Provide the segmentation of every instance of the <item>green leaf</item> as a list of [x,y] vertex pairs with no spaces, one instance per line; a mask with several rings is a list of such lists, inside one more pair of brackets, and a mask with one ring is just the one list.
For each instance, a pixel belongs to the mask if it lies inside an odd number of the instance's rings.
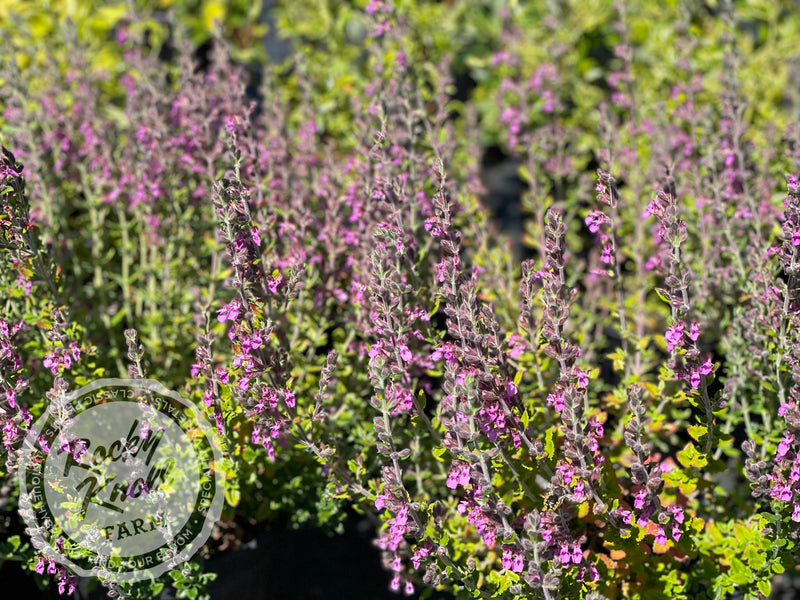
[[693,425],[688,428],[688,433],[694,440],[699,441],[701,437],[707,433],[708,429],[705,425]]
[[670,304],[670,299],[668,294],[667,291],[661,288],[656,288],[655,291],[661,300],[668,304]]
[[225,496],[226,500],[229,505],[234,507],[238,505],[241,498],[241,493],[238,484],[235,484],[226,486],[225,492]]
[[435,302],[433,307],[431,311],[428,316],[431,318],[438,312],[439,307],[440,303],[440,299],[438,295],[435,299]]
[[527,429],[529,423],[530,417],[530,416],[527,410],[525,410],[521,416],[520,419],[523,426],[523,429]]
[[546,431],[545,438],[545,452],[548,458],[548,459],[552,459],[555,451],[553,440],[553,436],[554,428],[552,427]]
[[751,582],[753,579],[753,573],[744,563],[737,558],[733,557],[731,560],[731,569],[729,575],[731,581],[738,585],[744,585]]
[[771,582],[767,580],[757,581],[757,587],[760,593],[765,597],[769,598],[771,593]]

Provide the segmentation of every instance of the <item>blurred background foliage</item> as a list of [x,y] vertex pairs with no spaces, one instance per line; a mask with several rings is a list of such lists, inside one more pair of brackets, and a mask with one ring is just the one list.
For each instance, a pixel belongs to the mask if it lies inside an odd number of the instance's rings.
[[[531,75],[543,62],[555,62],[563,75],[561,95],[567,100],[569,121],[584,126],[583,150],[596,146],[597,106],[607,89],[606,75],[620,66],[621,58],[614,55],[614,47],[625,41],[634,46],[633,79],[640,107],[651,107],[668,98],[672,86],[687,72],[677,39],[686,31],[698,42],[691,54],[691,71],[704,73],[708,96],[719,95],[724,53],[734,47],[741,60],[736,76],[755,122],[769,122],[781,130],[793,116],[783,110],[784,95],[791,92],[789,66],[798,52],[795,42],[800,31],[800,20],[792,17],[799,6],[791,0],[751,0],[732,2],[736,21],[733,36],[721,15],[724,4],[713,0],[672,0],[656,3],[638,0],[616,3],[606,0],[559,0],[524,2],[517,0],[395,1],[397,19],[402,19],[410,34],[403,41],[403,49],[424,80],[426,62],[439,63],[445,55],[450,59],[454,100],[470,99],[478,109],[483,144],[503,144],[496,93],[500,82],[513,70]],[[318,0],[131,0],[124,2],[96,0],[7,0],[0,4],[0,28],[6,60],[12,57],[22,69],[31,61],[43,61],[46,55],[67,58],[64,23],[73,22],[80,42],[91,48],[91,68],[118,75],[126,69],[113,33],[133,12],[139,17],[130,23],[131,35],[143,34],[155,53],[161,52],[170,35],[166,14],[188,28],[195,47],[202,48],[216,31],[229,42],[235,59],[251,66],[284,60],[296,67],[284,69],[286,89],[311,98],[319,131],[346,144],[352,119],[349,99],[363,92],[371,71],[364,47],[368,36],[364,11],[368,1]],[[615,26],[618,8],[627,24],[626,41]],[[512,65],[494,59],[500,50],[519,59]],[[443,85],[447,82],[426,81],[429,86]]]

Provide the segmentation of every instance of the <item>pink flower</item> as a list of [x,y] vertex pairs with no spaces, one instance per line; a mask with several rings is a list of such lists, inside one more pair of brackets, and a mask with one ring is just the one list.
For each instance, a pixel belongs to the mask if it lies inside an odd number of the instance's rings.
[[708,375],[712,372],[713,368],[710,358],[707,358],[705,362],[699,367],[699,372],[703,375]]
[[52,374],[56,375],[58,371],[59,361],[59,356],[55,353],[49,353],[43,360],[43,366],[49,368]]
[[276,294],[278,287],[282,281],[282,274],[278,271],[274,271],[271,276],[267,277],[267,286],[271,293]]
[[794,440],[794,436],[791,432],[787,431],[778,446],[777,451],[777,458],[783,458],[787,454],[790,448],[791,444]]
[[790,501],[792,497],[792,491],[790,486],[785,484],[778,484],[771,489],[770,494],[773,499],[780,500],[786,502]]
[[561,412],[564,408],[564,398],[561,393],[551,394],[548,394],[547,401],[548,406],[553,406],[557,412]]
[[663,527],[659,526],[656,533],[654,540],[656,544],[661,545],[666,544],[667,540],[665,531]]
[[559,559],[563,565],[568,565],[571,560],[571,554],[570,549],[567,543],[561,543],[559,550]]
[[573,490],[573,494],[575,501],[579,503],[584,501],[586,497],[585,492],[585,485],[581,480],[576,485]]
[[232,302],[224,306],[217,311],[217,320],[222,323],[226,321],[235,321],[238,317],[241,304],[238,300],[233,300]]
[[667,350],[672,351],[677,346],[682,346],[683,343],[682,338],[684,331],[684,326],[682,322],[678,322],[667,330],[665,333],[664,338],[667,343]]
[[413,356],[411,352],[408,347],[404,344],[400,344],[399,349],[401,357],[404,361],[408,363],[413,360]]
[[589,383],[588,373],[581,371],[579,371],[577,375],[577,384],[579,388],[586,388]]
[[673,513],[673,517],[676,522],[680,524],[684,522],[684,513],[682,508],[674,505],[670,507],[669,511]]
[[446,483],[447,487],[454,490],[459,485],[465,486],[470,483],[469,466],[465,463],[455,461],[451,468],[451,470]]
[[698,370],[692,370],[690,374],[690,383],[692,388],[694,389],[698,388],[699,384],[700,384],[701,378],[700,374]]
[[501,562],[503,568],[509,570],[510,570],[512,561],[512,550],[509,548],[505,548],[502,555]]
[[601,225],[602,225],[607,221],[607,217],[602,212],[598,211],[592,211],[585,219],[585,223],[589,229],[593,233],[597,233]]

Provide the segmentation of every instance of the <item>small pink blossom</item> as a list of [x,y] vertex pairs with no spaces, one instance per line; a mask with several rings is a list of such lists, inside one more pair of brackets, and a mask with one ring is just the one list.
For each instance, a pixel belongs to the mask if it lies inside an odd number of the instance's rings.
[[778,445],[777,452],[777,457],[782,458],[789,452],[792,442],[794,442],[794,436],[791,432],[787,431],[781,441]]
[[240,302],[234,299],[231,303],[227,304],[217,311],[217,319],[220,323],[224,323],[226,321],[235,321],[238,317],[241,306]]
[[409,363],[413,360],[413,355],[409,349],[405,344],[400,344],[399,349],[402,360]]
[[654,541],[659,545],[664,545],[667,543],[667,539],[665,531],[663,527],[659,526],[657,529]]
[[588,373],[581,371],[579,371],[577,375],[577,383],[578,387],[583,389],[587,387],[589,383]]

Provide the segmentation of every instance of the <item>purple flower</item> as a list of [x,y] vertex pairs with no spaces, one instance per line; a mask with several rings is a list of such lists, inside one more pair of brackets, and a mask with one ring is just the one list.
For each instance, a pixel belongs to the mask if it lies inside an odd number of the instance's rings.
[[682,322],[678,322],[667,330],[665,333],[664,338],[667,343],[667,350],[672,351],[677,346],[683,346],[683,340],[684,326]]
[[402,360],[408,363],[413,360],[413,356],[411,352],[408,347],[404,344],[400,344],[398,346]]
[[684,513],[682,508],[673,504],[668,510],[673,513],[673,517],[676,522],[680,524],[684,522]]
[[560,544],[559,551],[559,559],[562,564],[566,566],[571,562],[572,557],[569,546],[567,543],[564,542]]
[[786,502],[790,501],[792,498],[792,491],[790,486],[782,483],[774,485],[770,491],[770,494],[773,499],[780,500]]
[[789,452],[792,442],[794,442],[794,435],[789,431],[787,431],[778,446],[777,451],[777,457],[782,458]]
[[667,543],[667,539],[665,531],[662,526],[658,526],[655,537],[654,542],[659,545],[664,545]]
[[672,523],[671,528],[671,534],[674,541],[677,542],[679,541],[682,534],[680,528],[676,523]]
[[579,388],[583,389],[587,387],[589,383],[589,379],[587,373],[583,371],[579,371],[577,375],[577,384]]
[[217,311],[217,319],[220,323],[224,323],[226,321],[235,321],[238,317],[241,304],[238,300],[234,300]]
[[701,376],[698,370],[693,369],[690,373],[689,380],[692,388],[697,389],[701,381]]
[[277,294],[277,289],[283,279],[282,274],[278,271],[274,271],[271,276],[267,278],[267,286],[271,293]]
[[592,211],[585,219],[585,223],[589,229],[593,233],[597,233],[599,230],[601,225],[603,225],[608,219],[605,214],[599,211]]
[[560,393],[552,393],[548,394],[547,401],[548,406],[552,406],[557,412],[561,412],[564,408],[565,404],[563,395]]
[[447,487],[454,490],[458,485],[467,486],[470,482],[469,465],[462,462],[454,462],[451,468],[451,470],[446,483]]

